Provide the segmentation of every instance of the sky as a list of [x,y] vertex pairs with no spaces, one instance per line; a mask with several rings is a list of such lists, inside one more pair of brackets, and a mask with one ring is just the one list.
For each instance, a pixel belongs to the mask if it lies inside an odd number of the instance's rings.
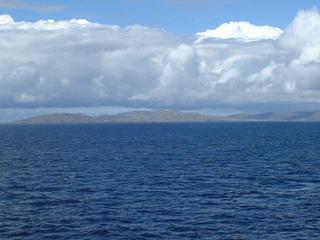
[[227,114],[244,112],[295,111],[319,109],[320,85],[320,16],[319,9],[320,0],[284,0],[280,1],[228,0],[91,0],[59,0],[55,1],[27,0],[0,0],[0,121],[8,121],[42,113],[59,112],[81,112],[95,115],[141,109],[171,109],[187,111],[196,111],[213,114]]
[[[36,21],[40,19],[46,19],[50,18],[58,20],[62,20],[74,18],[84,18],[94,22],[105,23],[103,24],[126,26],[136,24],[152,27],[156,27],[164,29],[171,32],[187,35],[206,29],[216,27],[225,22],[234,21],[247,21],[259,25],[263,25],[267,24],[284,28],[291,22],[299,10],[306,9],[310,9],[320,4],[320,0],[270,0],[266,1],[250,0],[146,0],[58,0],[54,1],[46,0],[0,0],[0,11],[14,16],[16,20],[23,21]],[[26,3],[24,7],[13,7],[22,3]],[[8,2],[19,3],[6,7]],[[41,5],[43,8],[41,12]]]

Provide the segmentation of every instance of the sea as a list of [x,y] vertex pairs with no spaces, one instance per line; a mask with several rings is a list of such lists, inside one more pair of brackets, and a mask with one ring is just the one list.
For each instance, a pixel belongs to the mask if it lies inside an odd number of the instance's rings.
[[320,239],[320,123],[295,123],[291,122],[273,123],[236,123],[125,124],[85,125],[48,125],[28,126],[0,125],[0,240],[53,240],[66,239],[78,240],[131,239],[206,239],[210,240],[221,239],[239,240],[244,239]]

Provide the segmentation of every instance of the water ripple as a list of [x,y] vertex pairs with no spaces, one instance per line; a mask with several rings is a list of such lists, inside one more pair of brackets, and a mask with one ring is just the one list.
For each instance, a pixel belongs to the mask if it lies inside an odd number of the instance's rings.
[[320,231],[320,203],[319,199],[320,185],[320,124],[314,123],[212,123],[210,124],[162,124],[35,126],[0,126],[0,239],[16,240],[69,239],[89,240],[110,239],[293,239],[319,239]]

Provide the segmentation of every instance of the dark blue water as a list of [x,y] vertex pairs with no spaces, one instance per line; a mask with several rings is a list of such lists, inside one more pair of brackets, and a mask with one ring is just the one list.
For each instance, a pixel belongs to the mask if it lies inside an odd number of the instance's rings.
[[319,239],[320,233],[320,124],[312,123],[214,123],[204,124],[81,125],[61,126],[0,126],[0,239],[94,239],[288,239]]

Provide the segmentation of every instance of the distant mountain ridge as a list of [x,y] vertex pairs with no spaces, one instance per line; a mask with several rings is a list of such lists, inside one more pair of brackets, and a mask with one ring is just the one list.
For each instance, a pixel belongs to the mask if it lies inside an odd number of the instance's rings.
[[229,121],[320,121],[320,111],[304,112],[284,112],[280,113],[274,112],[258,114],[238,114],[226,116],[214,116],[195,113],[191,113],[168,110],[161,110],[159,111],[139,111],[129,112],[111,115],[104,115],[95,117],[89,116],[79,113],[64,113],[52,114],[37,116],[13,122],[11,124],[20,124],[24,125],[37,124],[79,124],[102,123],[158,123],[181,122],[206,122]]
[[64,113],[52,114],[37,116],[13,122],[13,124],[58,124],[77,123],[81,124],[92,123],[145,123],[178,122],[197,122],[212,121],[214,117],[199,114],[195,113],[187,113],[168,110],[164,110],[160,111],[139,111],[129,112],[111,115],[104,115],[95,117],[89,116],[79,113]]
[[312,111],[308,112],[274,112],[255,114],[241,114],[233,115],[229,116],[232,121],[232,119],[236,120],[255,121],[320,121],[320,111]]

